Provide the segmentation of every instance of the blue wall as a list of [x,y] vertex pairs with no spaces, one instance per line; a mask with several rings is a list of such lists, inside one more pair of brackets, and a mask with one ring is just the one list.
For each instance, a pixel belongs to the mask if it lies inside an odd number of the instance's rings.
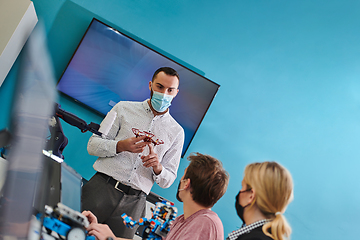
[[[221,85],[219,92],[195,137],[186,155],[196,151],[212,155],[220,159],[231,176],[230,184],[227,192],[214,208],[223,222],[226,234],[241,225],[234,208],[234,198],[239,190],[244,166],[253,161],[276,160],[289,169],[293,176],[295,185],[295,197],[285,214],[293,229],[292,239],[358,239],[357,230],[359,225],[360,199],[360,145],[360,26],[359,1],[310,0],[296,1],[239,1],[141,0],[85,0],[62,1],[56,0],[33,0],[39,19],[44,21],[49,42],[49,49],[54,64],[56,79],[60,76],[92,18],[96,17],[111,25],[122,29],[205,72],[207,77]],[[90,133],[83,134],[75,128],[63,123],[64,130],[70,141],[64,152],[66,162],[87,179],[94,173],[92,165],[96,158],[86,153],[86,146]],[[8,126],[14,86],[18,65],[17,61],[0,89],[1,114],[0,119],[0,129]],[[101,118],[67,99],[59,96],[62,108],[79,116],[88,122],[100,122]],[[181,210],[181,205],[175,198],[178,179],[170,189],[164,189],[154,186],[153,191],[175,202]],[[178,171],[180,177],[189,162],[184,158]]]

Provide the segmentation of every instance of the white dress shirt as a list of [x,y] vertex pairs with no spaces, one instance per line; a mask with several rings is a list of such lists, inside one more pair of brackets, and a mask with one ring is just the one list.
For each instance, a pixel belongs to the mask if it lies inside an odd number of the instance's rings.
[[[155,181],[160,187],[165,188],[170,187],[176,178],[184,141],[184,130],[167,111],[165,114],[154,116],[146,99],[144,102],[138,102],[122,101],[115,105],[111,111],[116,111],[116,118],[107,135],[107,139],[94,134],[90,137],[87,148],[90,155],[94,155],[99,157],[96,161],[93,166],[96,171],[104,173],[110,176],[124,184],[143,191],[148,195]],[[141,156],[150,154],[147,146],[141,154],[124,151],[117,154],[116,149],[117,142],[135,136],[131,128],[136,128],[142,131],[146,131],[155,135],[155,139],[163,140],[165,143],[154,146],[154,150],[158,155],[159,160],[163,167],[162,171],[158,176],[153,171],[152,167],[147,168],[143,166]],[[101,124],[105,123],[106,117],[105,118]]]

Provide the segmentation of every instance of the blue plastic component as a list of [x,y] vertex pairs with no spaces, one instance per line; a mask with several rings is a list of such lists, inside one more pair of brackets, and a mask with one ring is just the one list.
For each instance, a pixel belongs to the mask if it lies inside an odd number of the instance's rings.
[[[45,215],[43,221],[43,226],[49,231],[55,232],[60,236],[59,239],[63,239],[65,236],[67,240],[74,240],[72,239],[68,239],[68,233],[73,229],[78,228],[83,230],[85,239],[76,239],[79,240],[95,240],[95,236],[87,235],[86,227],[90,224],[89,223],[85,216],[78,212],[60,203],[53,209],[47,205],[45,208]],[[37,219],[40,220],[42,215],[37,213]]]
[[53,231],[54,231],[60,235],[65,236],[66,236],[68,232],[71,228],[70,226],[58,220],[53,218],[45,217],[44,220],[43,226]]
[[177,208],[172,206],[175,205],[168,201],[162,200],[164,201],[156,203],[156,206],[150,219],[145,218],[141,218],[138,222],[134,221],[131,217],[127,216],[125,213],[121,215],[124,220],[124,223],[127,227],[132,228],[136,225],[143,225],[145,226],[144,230],[142,234],[142,238],[146,240],[160,240],[167,235],[170,229],[171,224],[175,220],[177,213]]

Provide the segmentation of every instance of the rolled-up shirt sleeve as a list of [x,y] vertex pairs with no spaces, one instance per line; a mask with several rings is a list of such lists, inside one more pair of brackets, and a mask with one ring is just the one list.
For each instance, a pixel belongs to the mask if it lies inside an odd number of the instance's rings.
[[[116,155],[116,148],[118,140],[115,140],[117,134],[120,128],[119,120],[116,118],[112,124],[112,125],[108,133],[104,138],[94,134],[91,136],[88,142],[87,149],[89,154],[92,155],[100,157],[111,157]],[[100,125],[100,129],[106,120],[107,116],[106,116]]]
[[116,155],[116,151],[117,141],[113,140],[103,139],[100,137],[93,135],[89,140],[87,147],[88,153],[91,155],[101,157],[111,157]]
[[156,183],[162,188],[166,188],[170,187],[175,180],[177,176],[177,173],[181,157],[184,139],[184,130],[180,131],[173,144],[165,154],[161,162],[163,168],[160,174],[158,175],[157,176],[154,172],[153,174],[153,178]]

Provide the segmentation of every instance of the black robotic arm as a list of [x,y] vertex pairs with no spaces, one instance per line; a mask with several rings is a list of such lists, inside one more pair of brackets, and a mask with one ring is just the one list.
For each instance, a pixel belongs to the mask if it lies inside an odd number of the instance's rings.
[[49,126],[50,133],[51,135],[48,141],[48,150],[52,150],[53,154],[63,159],[65,157],[61,154],[68,143],[68,139],[64,134],[59,118],[63,119],[67,123],[80,129],[82,133],[89,131],[102,137],[102,133],[98,131],[100,126],[100,125],[92,122],[88,124],[82,119],[71,113],[61,109],[61,105],[55,102],[55,110],[54,116],[50,119]]

